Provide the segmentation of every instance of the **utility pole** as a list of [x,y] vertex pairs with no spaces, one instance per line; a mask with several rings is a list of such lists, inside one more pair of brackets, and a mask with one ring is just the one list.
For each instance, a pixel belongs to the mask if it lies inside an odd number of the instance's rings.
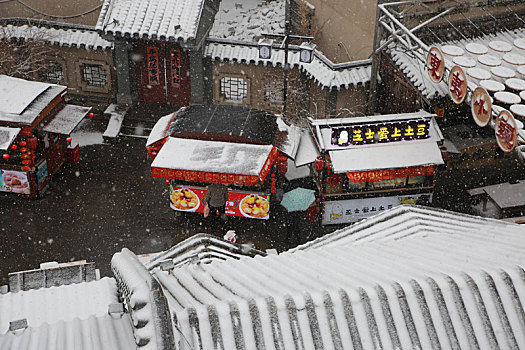
[[[314,38],[312,37],[291,35],[291,26],[290,7],[289,0],[285,0],[285,29],[284,34],[278,34],[262,33],[261,35],[268,38],[277,38],[282,39],[281,48],[284,48],[283,84],[283,111],[282,109],[283,118],[286,118],[287,114],[287,96],[289,68],[289,64],[288,60],[289,56],[289,43],[290,39],[306,40],[308,43],[303,43],[300,48],[301,50],[300,61],[304,63],[310,63],[313,58],[313,51],[316,45],[309,43]],[[271,42],[269,43],[263,41],[266,39],[262,39],[259,43],[259,48],[272,46]],[[260,52],[260,58],[269,59],[271,55],[271,50],[267,50],[265,55]]]

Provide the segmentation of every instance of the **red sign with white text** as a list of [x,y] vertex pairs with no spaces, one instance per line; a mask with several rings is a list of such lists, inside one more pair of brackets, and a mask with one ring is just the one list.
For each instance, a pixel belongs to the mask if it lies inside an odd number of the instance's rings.
[[[225,207],[225,214],[231,216],[244,217],[256,219],[269,219],[269,195],[256,193],[230,191],[228,200]],[[170,208],[177,211],[203,213],[204,207],[206,203],[205,199],[207,191],[206,188],[173,186],[170,186]]]

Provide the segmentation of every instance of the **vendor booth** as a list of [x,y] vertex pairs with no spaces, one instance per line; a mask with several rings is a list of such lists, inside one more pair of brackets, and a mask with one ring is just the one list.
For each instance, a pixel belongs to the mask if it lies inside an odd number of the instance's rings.
[[32,197],[43,194],[48,187],[50,177],[57,172],[67,159],[78,161],[79,148],[71,146],[70,134],[91,109],[91,108],[66,104],[64,98],[67,87],[58,85],[28,81],[16,78],[0,75],[0,152],[1,156],[0,161],[0,191],[16,193],[26,197]]
[[322,120],[310,120],[321,154],[315,162],[315,176],[319,193],[318,204],[321,214],[322,224],[337,224],[354,222],[401,204],[430,204],[432,197],[437,166],[444,163],[440,149],[443,138],[432,115],[423,111],[416,113]]
[[205,205],[206,186],[212,183],[221,183],[229,187],[229,198],[226,204],[226,215],[257,219],[269,219],[271,204],[281,182],[285,181],[286,165],[289,158],[295,155],[294,137],[290,137],[292,128],[283,128],[275,115],[249,108],[228,106],[191,106],[159,119],[148,139],[146,146],[148,154],[153,161],[151,165],[152,175],[156,177],[165,178],[170,185],[170,208],[176,211],[202,213]]

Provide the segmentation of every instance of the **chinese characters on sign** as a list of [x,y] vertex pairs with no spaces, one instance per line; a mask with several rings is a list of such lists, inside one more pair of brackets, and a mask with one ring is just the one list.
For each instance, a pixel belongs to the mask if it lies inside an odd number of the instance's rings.
[[171,49],[170,54],[170,61],[171,77],[171,81],[172,85],[176,88],[180,88],[181,80],[181,54],[180,49]]
[[176,179],[188,181],[194,181],[210,183],[214,183],[233,184],[240,185],[255,186],[259,184],[257,176],[253,175],[231,174],[227,174],[210,172],[206,172],[187,170],[152,167],[152,173],[153,177],[158,177],[168,179]]
[[325,201],[322,220],[322,224],[337,224],[355,222],[367,217],[369,217],[402,204],[414,204],[429,205],[432,200],[432,193],[425,193],[423,194],[417,194],[400,196],[367,198],[354,199],[331,201]]
[[332,145],[341,146],[359,145],[377,143],[384,143],[418,139],[424,139],[429,137],[429,120],[412,120],[377,124],[364,124],[341,127],[335,127],[331,129],[331,141]]
[[431,47],[427,56],[426,65],[428,73],[431,79],[435,83],[439,83],[443,78],[445,70],[445,61],[443,55],[440,50],[436,47]]
[[159,64],[158,49],[154,47],[148,47],[147,50],[147,62],[148,80],[150,85],[160,85],[159,70]]
[[517,141],[517,125],[515,120],[511,113],[506,110],[502,110],[498,116],[496,123],[495,132],[496,137],[498,146],[505,152],[510,152],[516,147]]
[[346,173],[347,177],[353,182],[358,183],[375,181],[379,181],[390,180],[396,178],[404,177],[421,176],[425,176],[434,175],[434,166],[419,166],[417,167],[413,167],[393,169],[387,169],[364,171],[350,172]]
[[457,104],[461,104],[464,100],[467,94],[467,80],[465,74],[462,69],[458,66],[454,66],[451,71],[449,77],[449,92],[452,100]]
[[481,127],[486,126],[489,122],[491,118],[492,110],[492,104],[491,99],[488,93],[485,89],[481,87],[477,87],[474,91],[472,97],[471,105],[471,109],[472,115],[476,124]]

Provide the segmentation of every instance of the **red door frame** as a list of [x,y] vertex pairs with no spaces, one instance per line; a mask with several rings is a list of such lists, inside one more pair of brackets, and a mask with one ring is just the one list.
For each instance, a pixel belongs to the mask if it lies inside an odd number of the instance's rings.
[[[189,54],[176,43],[146,42],[139,42],[134,45],[135,54],[142,58],[136,64],[136,70],[138,99],[139,103],[166,103],[178,106],[185,106],[190,104],[191,88],[189,70]],[[179,67],[179,72],[172,74],[172,67]],[[156,80],[158,84],[150,84]]]

